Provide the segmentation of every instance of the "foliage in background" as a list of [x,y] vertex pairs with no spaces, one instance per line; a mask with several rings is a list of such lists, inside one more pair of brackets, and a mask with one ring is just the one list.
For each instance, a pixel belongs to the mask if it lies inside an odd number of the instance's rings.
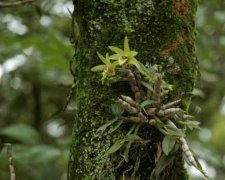
[[[74,106],[70,104],[66,112],[58,114],[53,117],[49,116],[61,108],[68,94],[69,87],[73,80],[69,72],[69,61],[73,55],[73,51],[69,41],[71,20],[69,12],[67,8],[72,9],[72,2],[68,0],[51,1],[46,0],[42,1],[36,1],[31,4],[14,8],[6,8],[0,10],[0,22],[1,26],[0,47],[0,139],[4,142],[8,142],[13,144],[12,154],[15,159],[14,162],[16,173],[18,179],[32,179],[36,180],[40,179],[66,179],[67,164],[69,151],[71,128],[74,110]],[[4,149],[0,156],[0,179],[9,179],[8,160]]]
[[[209,175],[213,177],[213,179],[224,179],[225,165],[225,145],[224,141],[225,133],[225,61],[225,32],[224,28],[225,18],[225,13],[224,9],[225,5],[223,0],[216,0],[214,1],[207,0],[201,1],[196,18],[198,34],[197,41],[197,54],[200,65],[200,82],[198,88],[194,90],[195,97],[193,101],[192,107],[199,106],[201,110],[197,118],[201,123],[201,129],[198,134],[196,133],[193,134],[192,143],[197,151],[202,163]],[[197,172],[193,171],[196,180],[203,180]]]
[[[1,32],[0,41],[0,138],[5,142],[9,142],[13,144],[13,155],[15,158],[15,165],[17,176],[21,179],[65,179],[66,175],[67,162],[70,140],[71,126],[73,118],[74,108],[74,104],[68,107],[66,112],[49,119],[49,115],[60,109],[66,98],[69,89],[67,85],[72,83],[72,78],[69,73],[68,63],[72,55],[73,51],[69,42],[71,20],[68,11],[65,7],[71,8],[73,3],[69,0],[64,0],[52,1],[44,0],[42,1],[37,1],[32,5],[28,5],[14,9],[1,9],[0,14]],[[198,155],[201,163],[209,175],[219,180],[224,178],[225,166],[225,146],[224,142],[225,134],[225,100],[224,96],[225,92],[225,38],[224,23],[225,21],[224,0],[203,0],[198,10],[197,19],[198,34],[197,43],[197,52],[200,63],[201,75],[201,82],[198,89],[193,92],[196,95],[191,108],[198,105],[203,109],[197,118],[201,123],[202,129],[198,133],[193,133],[193,137],[189,142]],[[0,179],[8,179],[9,174],[7,157],[4,153],[0,153]],[[191,171],[197,180],[202,180],[201,176],[191,168]]]

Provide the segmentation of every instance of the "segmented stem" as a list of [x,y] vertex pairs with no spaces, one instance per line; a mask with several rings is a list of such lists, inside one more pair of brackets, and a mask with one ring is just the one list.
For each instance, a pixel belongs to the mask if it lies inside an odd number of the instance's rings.
[[156,123],[157,122],[153,119],[147,120],[149,119],[144,118],[146,119],[143,119],[139,117],[135,117],[131,116],[132,117],[123,117],[121,118],[124,122],[137,123],[147,124],[151,126],[154,126]]
[[171,108],[175,106],[180,104],[181,103],[181,99],[177,100],[166,104],[163,106],[162,105],[162,109],[166,109]]
[[120,97],[118,100],[118,104],[128,112],[132,114],[137,114],[138,113],[138,109],[134,107],[133,107],[128,103],[122,99]]
[[153,100],[157,101],[159,103],[161,100],[161,92],[162,78],[160,74],[158,74],[155,80],[154,85]]
[[136,102],[130,97],[128,96],[121,95],[121,98],[129,104],[134,107],[138,109],[140,109],[140,105]]
[[182,152],[183,150],[184,155],[190,163],[192,165],[198,169],[199,169],[196,161],[195,160],[193,155],[189,148],[185,139],[186,138],[180,137],[178,140],[181,146]]
[[130,69],[128,73],[129,83],[131,87],[131,89],[135,96],[135,100],[138,104],[141,100],[141,93],[139,87],[137,86],[137,82],[135,78],[135,76],[131,70]]
[[181,110],[180,108],[171,108],[163,110],[160,109],[160,110],[156,108],[148,108],[150,109],[146,109],[148,110],[146,111],[149,116],[153,116],[157,115],[161,117],[166,116],[173,116],[173,115]]

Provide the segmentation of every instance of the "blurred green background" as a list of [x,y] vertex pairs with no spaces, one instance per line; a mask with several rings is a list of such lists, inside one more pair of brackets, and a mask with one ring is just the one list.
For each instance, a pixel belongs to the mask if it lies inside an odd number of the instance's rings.
[[[68,95],[73,79],[69,71],[69,62],[73,55],[73,48],[70,44],[69,40],[71,29],[71,17],[69,12],[73,10],[72,0],[57,0],[53,1],[45,0],[35,2],[35,3],[17,8],[0,9],[0,139],[4,142],[9,142],[13,144],[13,150],[14,162],[18,179],[25,180],[62,180],[66,179],[66,175],[73,120],[73,116],[76,109],[74,98],[70,103],[65,112],[52,116],[51,115],[62,107]],[[201,129],[192,133],[188,139],[190,146],[197,154],[201,163],[207,172],[213,179],[220,180],[225,179],[225,49],[225,4],[224,0],[203,0],[200,4],[196,18],[197,29],[198,33],[196,46],[196,50],[200,66],[200,74],[198,83],[196,88],[193,92],[194,96],[190,111],[198,113],[195,119],[201,122]],[[4,149],[0,155],[0,179],[5,180],[9,179],[8,160]],[[188,167],[193,180],[199,180],[203,179],[201,175],[197,170]]]

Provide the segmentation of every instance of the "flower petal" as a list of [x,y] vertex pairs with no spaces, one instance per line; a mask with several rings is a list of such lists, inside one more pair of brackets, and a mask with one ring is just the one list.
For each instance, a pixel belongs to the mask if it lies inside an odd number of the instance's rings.
[[97,52],[98,57],[99,57],[104,64],[109,65],[111,64],[109,60],[110,59],[105,58],[99,53]]
[[125,52],[129,52],[130,50],[128,37],[126,36],[124,40],[124,50]]
[[117,47],[111,46],[108,47],[114,52],[118,54],[123,55],[124,53],[125,52],[121,49]]

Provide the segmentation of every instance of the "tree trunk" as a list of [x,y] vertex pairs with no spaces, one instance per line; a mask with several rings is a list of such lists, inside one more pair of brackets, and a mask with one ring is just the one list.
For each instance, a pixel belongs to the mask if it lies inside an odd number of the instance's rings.
[[[115,154],[111,156],[110,160],[103,156],[107,149],[119,138],[127,132],[126,123],[118,130],[110,134],[106,132],[96,131],[100,126],[113,118],[110,108],[120,94],[130,94],[130,88],[124,84],[102,85],[99,74],[89,70],[95,65],[100,64],[100,60],[96,55],[97,51],[103,54],[109,51],[107,47],[111,45],[116,46],[122,46],[124,37],[128,36],[131,48],[139,52],[137,59],[144,64],[157,64],[163,67],[164,79],[175,86],[173,92],[170,98],[177,97],[181,97],[183,93],[192,91],[197,73],[197,62],[193,43],[195,34],[195,24],[193,19],[197,6],[197,0],[97,0],[74,0],[73,24],[74,32],[72,39],[74,44],[76,57],[74,63],[75,79],[77,83],[76,90],[76,99],[78,106],[78,110],[74,122],[73,138],[68,173],[68,179],[120,179],[124,174],[129,175],[129,169],[136,164],[134,161],[124,162],[117,168],[119,162],[117,161],[119,154]],[[157,142],[161,141],[162,135],[156,130],[142,127],[140,136],[145,139],[149,139],[150,143],[144,147],[140,153],[144,152],[147,154],[140,161],[139,171],[135,174],[141,179],[149,179],[151,173],[155,166],[155,156],[157,152]],[[183,180],[189,178],[183,166],[183,161],[181,152],[179,152],[172,167],[168,167],[159,179]],[[188,107],[190,99],[186,99],[186,107]]]

